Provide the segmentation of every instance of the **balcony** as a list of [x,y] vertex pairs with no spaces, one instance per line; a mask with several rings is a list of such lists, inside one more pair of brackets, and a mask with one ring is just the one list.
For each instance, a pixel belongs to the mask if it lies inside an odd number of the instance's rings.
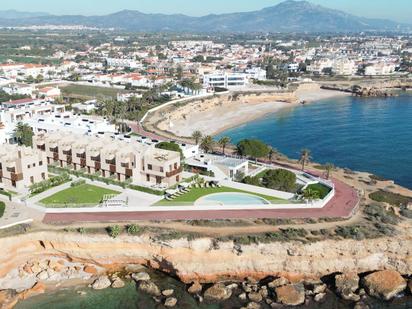
[[72,156],[71,155],[67,155],[67,162],[66,160],[67,164],[72,164]]
[[116,171],[116,166],[111,164],[109,166],[109,170],[111,173],[115,173]]
[[23,174],[21,174],[11,173],[11,181],[19,181],[23,180]]
[[128,169],[128,167],[125,171],[125,175],[128,177],[132,177],[133,175],[133,170],[132,169]]
[[99,162],[94,162],[94,166],[96,170],[100,170],[101,168],[101,163]]
[[80,160],[80,164],[81,168],[87,167],[86,166],[86,159],[81,158]]
[[52,154],[53,160],[58,160],[59,158],[58,152],[53,152],[53,156]]
[[45,151],[46,150],[45,145],[38,145],[37,148],[38,150]]
[[175,176],[179,174],[183,171],[183,167],[181,165],[179,168],[175,169],[175,170],[170,172],[166,172],[166,177],[171,177]]

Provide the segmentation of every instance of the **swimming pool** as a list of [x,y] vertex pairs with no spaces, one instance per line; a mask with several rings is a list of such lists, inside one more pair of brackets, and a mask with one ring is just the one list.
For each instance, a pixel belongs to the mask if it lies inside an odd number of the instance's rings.
[[267,200],[255,195],[245,193],[231,192],[227,192],[223,193],[218,193],[207,195],[198,199],[195,203],[195,205],[256,205],[271,204]]

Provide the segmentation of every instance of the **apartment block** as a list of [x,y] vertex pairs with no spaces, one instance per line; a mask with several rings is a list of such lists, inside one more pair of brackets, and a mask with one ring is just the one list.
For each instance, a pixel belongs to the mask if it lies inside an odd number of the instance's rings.
[[13,191],[21,191],[33,184],[39,182],[48,178],[46,159],[46,153],[27,147],[22,146],[5,144],[0,147],[0,188]]
[[158,185],[166,187],[172,186],[181,180],[182,168],[180,160],[180,153],[176,152],[159,149],[152,145],[143,144],[136,142],[121,141],[106,135],[97,135],[91,136],[81,135],[77,135],[59,131],[52,133],[41,133],[33,137],[33,147],[44,152],[46,155],[48,164],[56,164],[61,167],[68,168],[75,170],[81,170],[90,174],[98,174],[103,177],[109,177],[121,181],[129,181],[134,184],[147,186]]

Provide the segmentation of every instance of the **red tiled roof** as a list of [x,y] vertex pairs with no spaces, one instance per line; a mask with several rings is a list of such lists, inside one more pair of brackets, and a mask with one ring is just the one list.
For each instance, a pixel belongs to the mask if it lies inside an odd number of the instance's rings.
[[33,102],[33,99],[29,98],[24,98],[26,99],[13,100],[2,102],[2,104],[7,105],[16,105],[29,103]]

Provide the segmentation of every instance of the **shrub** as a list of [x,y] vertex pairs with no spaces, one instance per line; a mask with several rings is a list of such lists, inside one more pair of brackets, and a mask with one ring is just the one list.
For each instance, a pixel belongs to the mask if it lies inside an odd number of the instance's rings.
[[87,182],[83,179],[79,179],[79,180],[74,181],[69,185],[72,187],[76,187],[84,184]]
[[4,215],[5,209],[6,206],[4,202],[0,201],[0,218]]
[[108,233],[110,237],[115,238],[116,238],[120,235],[121,231],[121,227],[118,225],[113,225],[115,226],[111,226],[107,228]]
[[157,144],[156,145],[155,147],[159,149],[167,150],[171,151],[178,152],[180,153],[180,157],[183,158],[183,153],[179,145],[175,143],[169,142],[161,142]]
[[400,214],[403,216],[407,218],[412,219],[412,211],[411,209],[403,208],[405,209],[401,209]]
[[377,221],[382,223],[387,224],[395,225],[399,223],[400,219],[394,214],[390,212],[385,210],[385,208],[379,205],[373,204],[367,206],[364,211],[365,213],[371,221]]
[[33,195],[38,194],[47,190],[50,188],[58,186],[69,181],[70,181],[70,177],[68,173],[63,173],[63,174],[56,176],[52,177],[48,179],[32,185],[31,187],[30,185],[30,193]]
[[12,199],[12,194],[2,189],[0,189],[0,194],[8,197],[11,202]]
[[379,190],[369,194],[369,197],[373,200],[379,202],[385,202],[395,206],[407,205],[408,203],[412,202],[412,198],[395,193],[389,192],[390,191]]
[[268,170],[263,177],[262,182],[265,186],[272,189],[290,192],[294,192],[296,189],[296,176],[293,172],[283,169],[278,169],[274,170]]
[[82,227],[78,229],[78,231],[80,234],[84,234],[86,232],[85,228]]
[[130,224],[132,225],[127,226],[127,233],[131,235],[137,235],[140,231],[140,230],[139,226],[135,224]]

